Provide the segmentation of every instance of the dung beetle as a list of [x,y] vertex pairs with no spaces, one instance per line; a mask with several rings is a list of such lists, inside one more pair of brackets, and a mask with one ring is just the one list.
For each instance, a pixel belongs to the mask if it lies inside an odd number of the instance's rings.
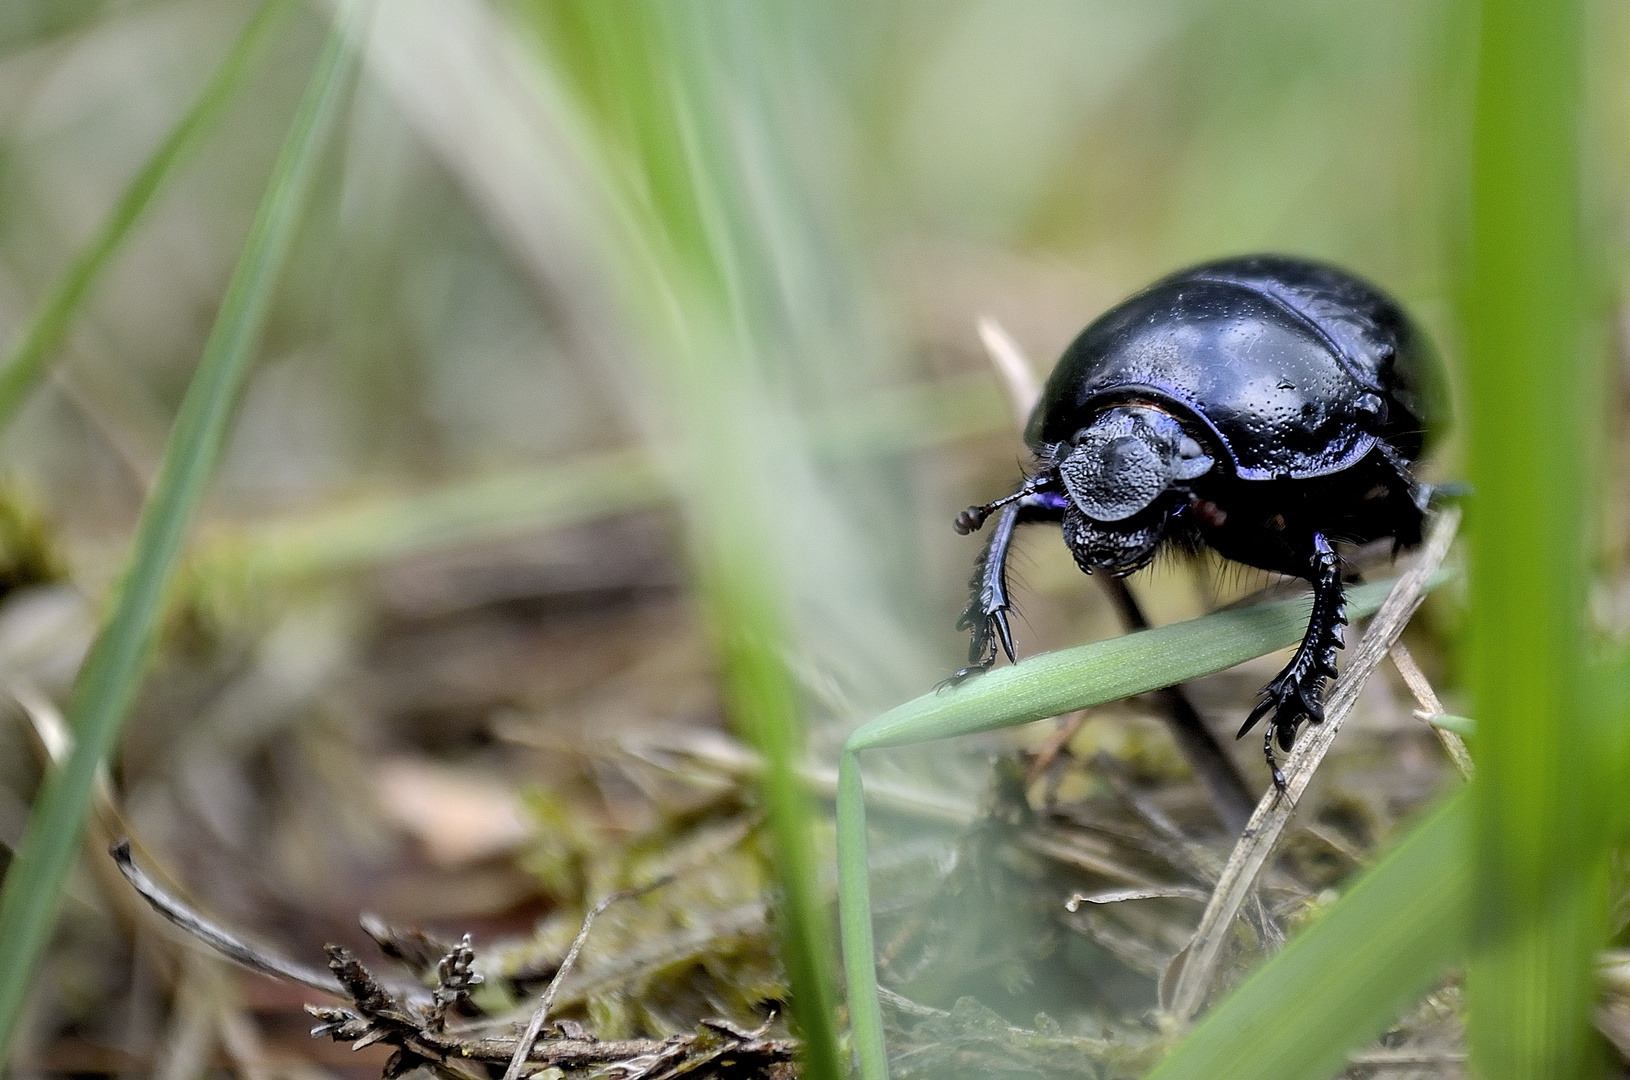
[[1260,255],[1209,262],[1168,276],[1098,317],[1069,345],[1050,376],[1025,432],[1035,465],[1016,493],[959,514],[955,529],[967,535],[994,513],[997,519],[971,580],[972,598],[958,625],[972,633],[968,665],[953,680],[990,668],[998,646],[1014,660],[1004,566],[1017,525],[1040,521],[1061,522],[1064,539],[1081,570],[1124,576],[1146,565],[1166,546],[1193,552],[1209,547],[1229,560],[1308,580],[1314,589],[1311,618],[1294,658],[1266,687],[1239,732],[1241,737],[1270,712],[1263,749],[1277,789],[1286,789],[1272,743],[1288,752],[1303,721],[1322,721],[1325,680],[1334,676],[1346,620],[1339,543],[1360,545],[1391,536],[1395,550],[1418,543],[1432,488],[1410,472],[1441,409],[1441,378],[1434,351],[1400,306],[1371,284],[1333,266],[1286,256]]

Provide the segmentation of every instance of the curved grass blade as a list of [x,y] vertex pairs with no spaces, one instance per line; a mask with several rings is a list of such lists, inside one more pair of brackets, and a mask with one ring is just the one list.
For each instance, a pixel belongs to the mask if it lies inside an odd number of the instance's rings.
[[79,253],[37,307],[0,365],[0,431],[8,425],[45,371],[49,359],[61,345],[73,317],[102,272],[168,180],[243,84],[253,56],[280,18],[293,8],[289,0],[267,0],[247,25],[192,106],[129,183],[90,242]]
[[[855,751],[983,732],[1049,717],[1185,682],[1235,665],[1297,642],[1305,628],[1312,601],[1303,597],[1221,611],[1199,618],[1032,657],[1012,666],[994,670],[959,686],[924,695],[885,713],[853,732],[846,746]],[[1354,619],[1373,614],[1393,584],[1391,579],[1350,589],[1348,605]],[[1450,576],[1445,571],[1433,577],[1429,588],[1435,588]]]
[[[860,751],[994,730],[1097,705],[1198,678],[1293,644],[1303,633],[1312,600],[1305,598],[1248,606],[1039,656],[984,675],[958,688],[925,695],[897,707],[856,730],[848,739],[841,761],[837,803],[841,940],[851,1017],[852,1038],[864,1080],[887,1080],[888,1072],[874,962],[863,786],[857,763]],[[1374,614],[1394,583],[1387,579],[1350,590],[1348,606],[1354,619]],[[1427,587],[1436,588],[1452,575],[1440,570]]]
[[1463,958],[1469,944],[1473,868],[1470,847],[1473,822],[1473,797],[1464,788],[1417,826],[1380,862],[1362,875],[1326,913],[1253,974],[1204,1018],[1146,1080],[1244,1080],[1270,1076],[1278,1080],[1322,1080],[1343,1070],[1349,1051],[1374,1039],[1448,966]]
[[67,715],[77,738],[73,753],[62,769],[46,774],[25,834],[0,891],[0,1062],[4,1057],[32,979],[33,969],[48,940],[63,883],[77,851],[97,768],[113,748],[155,643],[162,604],[189,523],[219,456],[233,405],[240,395],[279,274],[299,220],[326,129],[335,112],[351,65],[341,30],[330,34],[277,162],[197,368],[169,436],[155,485],[138,522],[133,550],[110,614],[94,643],[75,684]]

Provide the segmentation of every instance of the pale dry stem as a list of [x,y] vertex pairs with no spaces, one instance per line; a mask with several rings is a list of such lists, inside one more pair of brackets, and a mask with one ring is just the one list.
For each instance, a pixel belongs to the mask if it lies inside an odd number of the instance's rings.
[[1460,520],[1459,508],[1449,508],[1436,516],[1418,562],[1398,579],[1335,685],[1325,711],[1325,721],[1309,729],[1298,742],[1286,761],[1287,790],[1284,795],[1271,790],[1265,794],[1228,860],[1191,943],[1176,963],[1181,964],[1168,1008],[1178,1020],[1191,1019],[1204,1000],[1233,921],[1256,882],[1312,776],[1330,748],[1365,682],[1379,665],[1425,597],[1427,585],[1448,552]]

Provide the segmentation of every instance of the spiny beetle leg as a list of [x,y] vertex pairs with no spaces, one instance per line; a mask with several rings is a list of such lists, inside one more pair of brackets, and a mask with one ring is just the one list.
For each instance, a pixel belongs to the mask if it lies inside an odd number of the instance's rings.
[[1266,687],[1238,733],[1242,736],[1270,713],[1272,718],[1264,734],[1264,751],[1277,788],[1284,791],[1283,782],[1272,748],[1275,735],[1282,750],[1290,750],[1302,721],[1319,722],[1324,718],[1323,696],[1326,679],[1337,674],[1335,652],[1345,644],[1341,627],[1347,620],[1338,559],[1325,536],[1314,533],[1309,576],[1314,586],[1314,602],[1307,631],[1291,662]]

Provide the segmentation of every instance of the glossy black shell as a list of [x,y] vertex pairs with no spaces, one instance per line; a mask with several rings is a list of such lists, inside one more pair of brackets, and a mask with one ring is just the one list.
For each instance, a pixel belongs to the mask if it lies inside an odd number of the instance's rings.
[[1213,448],[1239,478],[1249,480],[1304,479],[1340,472],[1358,463],[1383,439],[1410,460],[1421,452],[1427,427],[1441,419],[1442,384],[1430,345],[1397,304],[1364,280],[1325,264],[1280,256],[1248,256],[1202,264],[1163,279],[1097,318],[1067,349],[1049,378],[1025,436],[1034,449],[1067,441],[1107,405],[1130,400],[1148,401],[1198,421],[1212,435]]

